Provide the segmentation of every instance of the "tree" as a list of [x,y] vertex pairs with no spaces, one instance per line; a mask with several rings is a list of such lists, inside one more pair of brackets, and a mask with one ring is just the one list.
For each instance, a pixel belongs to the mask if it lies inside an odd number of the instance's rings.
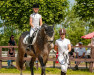
[[81,18],[80,19],[84,20],[86,23],[85,28],[86,26],[86,34],[90,33],[90,32],[94,31],[94,27],[93,29],[94,25],[94,0],[76,0],[77,3],[76,3],[74,7],[75,13],[78,15],[76,16]]
[[0,31],[1,32],[0,35],[0,46],[7,46],[8,45],[8,41],[9,41],[11,35],[14,35],[15,38],[14,38],[17,44],[18,44],[18,40],[20,35],[21,35],[22,31],[20,31],[17,29],[14,28],[16,27],[7,26],[3,27],[5,28],[2,32]]
[[90,20],[88,19],[94,18],[94,0],[76,0],[77,4],[76,2],[75,8],[75,11],[81,18],[85,20]]
[[55,23],[54,24],[62,22],[62,18],[63,20],[66,15],[66,12],[68,11],[66,11],[68,7],[68,0],[6,0],[8,1],[4,0],[2,1],[0,1],[0,14],[2,19],[5,20],[5,25],[12,25],[16,27],[17,28],[23,29],[23,31],[27,31],[25,30],[30,29],[29,22],[29,17],[32,12],[33,12],[32,9],[33,4],[38,3],[40,4],[40,8],[38,9],[40,9],[39,13],[41,14],[43,19],[43,23],[51,24]]
[[66,30],[67,31],[66,38],[70,39],[71,43],[74,45],[75,45],[79,42],[83,42],[85,46],[86,45],[90,42],[90,40],[84,39],[81,38],[81,36],[85,35],[87,30],[86,27],[87,25],[85,24],[88,24],[84,21],[79,18],[81,17],[77,17],[75,13],[73,12],[75,12],[74,7],[70,10],[69,10],[67,15],[65,19],[62,23],[62,25]]

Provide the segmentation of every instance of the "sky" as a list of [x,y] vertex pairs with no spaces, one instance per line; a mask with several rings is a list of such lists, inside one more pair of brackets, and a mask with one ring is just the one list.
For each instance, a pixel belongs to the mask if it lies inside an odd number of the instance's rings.
[[74,5],[75,1],[76,0],[69,0],[71,5]]

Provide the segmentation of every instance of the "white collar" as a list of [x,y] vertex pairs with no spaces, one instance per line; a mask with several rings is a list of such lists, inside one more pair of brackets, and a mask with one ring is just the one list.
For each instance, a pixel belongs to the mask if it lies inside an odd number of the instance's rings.
[[61,41],[64,41],[65,38],[63,39],[60,38]]
[[34,12],[33,12],[34,15],[39,14]]

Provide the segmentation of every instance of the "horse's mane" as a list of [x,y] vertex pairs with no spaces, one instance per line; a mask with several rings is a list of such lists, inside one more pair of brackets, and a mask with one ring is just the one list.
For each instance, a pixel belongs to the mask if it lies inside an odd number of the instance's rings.
[[37,39],[39,40],[36,40],[38,47],[42,50],[44,46],[43,47],[45,40],[44,41],[45,35],[44,33],[45,29],[44,25],[43,24],[39,32],[38,31]]
[[43,24],[40,31],[39,32],[37,36],[38,36],[37,39],[37,44],[42,51],[43,48],[45,43],[46,45],[47,42],[47,36],[48,34],[51,38],[53,36],[53,32],[54,32],[52,28],[51,27],[51,26],[46,25],[48,24]]

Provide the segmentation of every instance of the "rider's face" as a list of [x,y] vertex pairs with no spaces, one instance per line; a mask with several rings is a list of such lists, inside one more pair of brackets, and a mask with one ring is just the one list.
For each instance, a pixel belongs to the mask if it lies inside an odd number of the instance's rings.
[[38,14],[39,8],[33,8],[33,10],[36,14],[37,12]]

